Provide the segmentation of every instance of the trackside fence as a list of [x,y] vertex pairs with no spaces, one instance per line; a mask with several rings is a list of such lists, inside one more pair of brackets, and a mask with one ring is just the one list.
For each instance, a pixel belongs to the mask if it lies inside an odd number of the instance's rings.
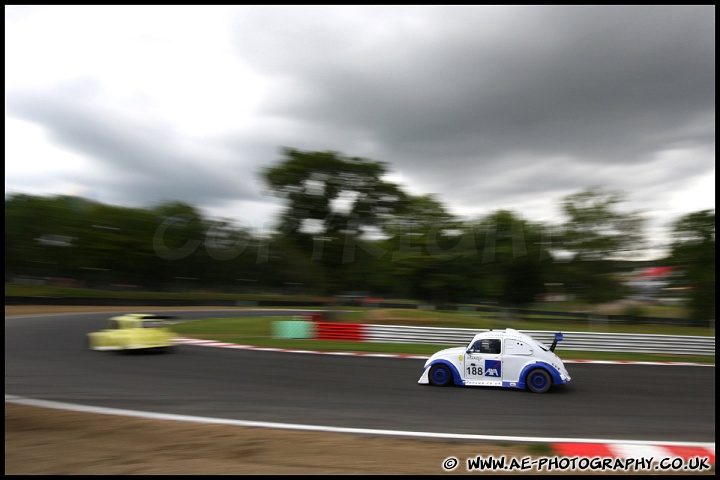
[[[338,323],[313,321],[309,320],[281,321],[273,321],[273,336],[277,338],[303,338],[307,339],[412,344],[428,344],[448,346],[463,346],[468,344],[477,333],[489,331],[485,329],[451,328]],[[715,336],[685,336],[650,334],[633,334],[590,332],[563,332],[563,340],[557,346],[557,350],[580,351],[649,353],[688,355],[715,355]],[[556,330],[519,330],[548,345],[552,344]]]
[[[566,350],[610,352],[657,353],[687,355],[715,355],[715,337],[662,335],[654,334],[632,334],[581,332],[562,332],[564,339],[557,346],[558,351]],[[434,344],[462,346],[468,344],[475,334],[489,330],[487,329],[475,329],[373,325],[365,325],[364,342]],[[548,345],[552,343],[556,331],[519,330]]]

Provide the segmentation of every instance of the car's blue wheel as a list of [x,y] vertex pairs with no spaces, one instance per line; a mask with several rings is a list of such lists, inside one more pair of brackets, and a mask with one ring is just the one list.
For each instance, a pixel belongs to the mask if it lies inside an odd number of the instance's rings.
[[432,385],[439,386],[446,386],[450,385],[453,381],[452,373],[447,365],[443,364],[437,364],[432,366],[429,373],[429,380]]
[[543,393],[548,391],[552,385],[552,381],[550,375],[546,370],[542,369],[535,369],[528,373],[526,378],[526,382],[527,388],[533,392],[538,393]]

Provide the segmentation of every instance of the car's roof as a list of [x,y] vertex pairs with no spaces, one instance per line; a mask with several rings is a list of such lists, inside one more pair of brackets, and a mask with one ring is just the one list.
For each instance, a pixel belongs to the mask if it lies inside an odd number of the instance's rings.
[[514,338],[519,340],[530,341],[536,341],[529,335],[521,332],[515,329],[509,328],[501,330],[491,330],[479,333],[474,336],[473,342],[478,339],[487,338]]

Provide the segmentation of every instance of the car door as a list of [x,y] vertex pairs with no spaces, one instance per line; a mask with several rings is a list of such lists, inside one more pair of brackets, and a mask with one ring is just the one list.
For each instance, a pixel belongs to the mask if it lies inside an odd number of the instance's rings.
[[509,386],[515,386],[521,380],[520,376],[525,366],[532,360],[535,350],[533,346],[523,340],[514,338],[509,338],[504,340],[503,353],[503,378]]
[[502,385],[502,353],[501,348],[502,346],[501,339],[478,339],[471,345],[469,350],[464,357],[463,378],[467,385],[480,385],[497,386]]

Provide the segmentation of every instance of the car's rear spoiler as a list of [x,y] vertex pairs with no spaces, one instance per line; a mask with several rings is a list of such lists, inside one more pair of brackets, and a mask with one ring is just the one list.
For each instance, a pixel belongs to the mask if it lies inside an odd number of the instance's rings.
[[553,342],[550,348],[550,351],[554,352],[555,349],[557,345],[557,343],[563,340],[563,334],[560,332],[556,332],[555,335]]

